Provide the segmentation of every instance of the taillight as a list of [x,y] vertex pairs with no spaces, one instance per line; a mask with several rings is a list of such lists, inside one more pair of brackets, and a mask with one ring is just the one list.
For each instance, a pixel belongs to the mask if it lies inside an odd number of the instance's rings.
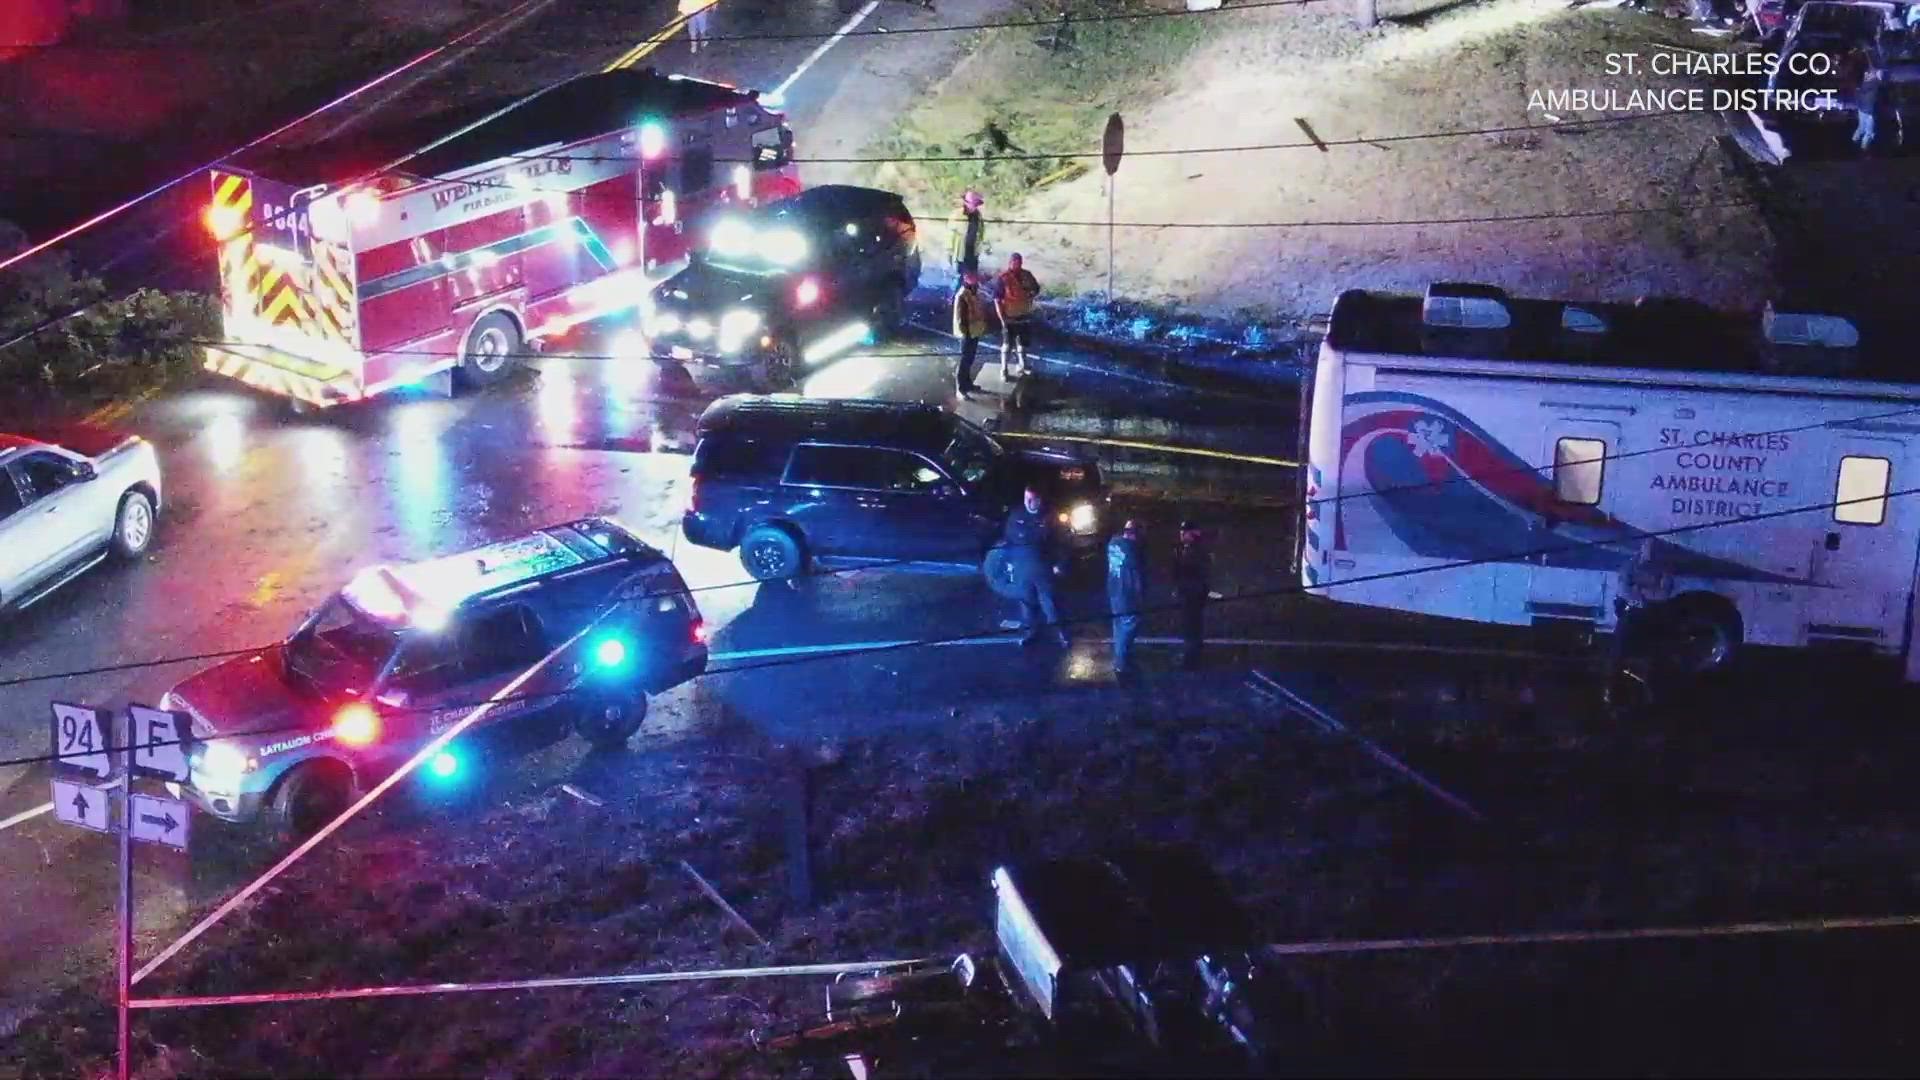
[[821,289],[817,280],[810,276],[801,280],[796,289],[795,298],[796,307],[803,308],[811,307],[821,299]]
[[701,510],[700,495],[700,480],[696,477],[690,479],[687,503],[687,511],[698,514]]
[[355,703],[345,707],[336,714],[332,727],[334,737],[339,741],[351,746],[365,746],[376,740],[380,731],[380,722],[378,716],[371,707],[363,703]]
[[702,620],[696,619],[691,622],[690,631],[691,639],[698,644],[705,644],[708,640],[708,632]]

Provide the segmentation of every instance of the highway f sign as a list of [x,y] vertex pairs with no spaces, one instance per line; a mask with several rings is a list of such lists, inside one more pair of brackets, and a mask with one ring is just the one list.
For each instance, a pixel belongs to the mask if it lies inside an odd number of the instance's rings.
[[132,767],[135,772],[180,783],[189,780],[188,759],[190,732],[188,719],[181,714],[163,711],[140,705],[130,705]]
[[50,727],[53,762],[56,773],[78,774],[104,780],[113,775],[115,749],[111,747],[109,738],[114,726],[107,712],[71,704],[53,703]]
[[189,810],[186,802],[136,794],[131,796],[128,825],[135,840],[165,844],[183,850],[187,850],[189,833]]
[[102,832],[110,831],[109,790],[70,781],[55,779],[52,784],[54,809],[57,819],[62,822]]

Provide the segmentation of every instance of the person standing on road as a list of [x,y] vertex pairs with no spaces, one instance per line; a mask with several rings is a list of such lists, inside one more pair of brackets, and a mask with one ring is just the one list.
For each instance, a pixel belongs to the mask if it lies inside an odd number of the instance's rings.
[[1019,376],[1025,376],[1029,372],[1028,358],[1031,336],[1031,321],[1040,286],[1033,274],[1024,268],[1022,254],[1015,253],[1010,256],[1007,269],[997,277],[995,290],[997,310],[1002,324],[1001,374],[1004,381],[1014,378],[1010,373],[1010,355],[1017,350],[1019,358]]
[[1043,629],[1051,628],[1054,639],[1064,648],[1071,643],[1060,625],[1053,583],[1052,537],[1042,497],[1036,489],[1029,487],[1023,492],[1023,502],[1010,513],[1005,523],[1002,540],[1013,585],[1018,592],[1026,632],[1020,644],[1030,646],[1037,642]]
[[1137,671],[1130,662],[1133,644],[1139,632],[1145,587],[1144,551],[1140,539],[1138,523],[1130,518],[1109,542],[1107,548],[1107,591],[1113,636],[1112,655],[1113,671],[1116,679],[1129,679]]
[[978,274],[967,271],[961,278],[961,287],[956,291],[952,316],[952,331],[962,344],[955,377],[956,393],[967,399],[975,391],[974,374],[979,343],[990,327],[987,300],[980,295]]
[[949,260],[954,269],[956,280],[961,280],[968,274],[977,274],[980,267],[980,256],[985,246],[985,223],[981,211],[984,200],[980,193],[970,189],[962,195],[959,207],[949,219]]
[[712,8],[717,5],[718,0],[679,0],[678,10],[680,15],[686,19],[691,53],[698,53],[710,40],[710,19]]
[[1647,537],[1621,570],[1617,579],[1615,600],[1616,626],[1609,642],[1602,697],[1610,704],[1615,683],[1628,659],[1644,656],[1657,629],[1660,610],[1673,593],[1674,581],[1662,558],[1655,538]]
[[1184,643],[1183,666],[1191,671],[1199,666],[1204,640],[1205,608],[1212,596],[1210,589],[1212,566],[1211,551],[1204,533],[1195,522],[1189,519],[1181,522],[1174,562],[1174,581],[1182,619],[1182,635]]

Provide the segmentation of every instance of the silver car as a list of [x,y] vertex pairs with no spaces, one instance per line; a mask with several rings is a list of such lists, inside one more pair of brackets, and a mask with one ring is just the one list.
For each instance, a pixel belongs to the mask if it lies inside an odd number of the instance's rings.
[[137,437],[106,440],[80,433],[54,442],[0,433],[0,610],[17,610],[33,603],[112,555],[130,559],[140,557],[151,545],[162,496],[161,472],[153,445]]

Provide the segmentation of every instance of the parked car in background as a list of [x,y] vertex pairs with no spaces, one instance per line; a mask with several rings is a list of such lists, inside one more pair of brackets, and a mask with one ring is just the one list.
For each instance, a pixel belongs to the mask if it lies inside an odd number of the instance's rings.
[[145,553],[152,542],[162,498],[161,473],[155,448],[143,439],[76,430],[44,439],[0,433],[0,610],[17,610],[27,607],[111,556],[133,559]]

